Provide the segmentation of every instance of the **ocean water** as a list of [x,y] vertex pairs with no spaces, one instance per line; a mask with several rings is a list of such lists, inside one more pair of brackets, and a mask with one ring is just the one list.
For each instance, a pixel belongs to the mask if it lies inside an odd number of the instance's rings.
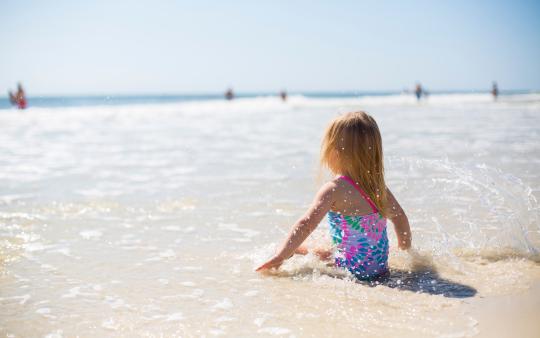
[[[495,103],[489,95],[480,93],[434,94],[421,103],[406,95],[341,95],[291,96],[286,103],[273,96],[248,96],[229,102],[213,97],[164,99],[134,98],[111,102],[101,99],[57,99],[32,106],[26,111],[0,108],[0,335],[8,337],[48,337],[221,336],[242,337],[265,336],[306,337],[370,336],[453,337],[482,335],[491,323],[479,314],[492,302],[523,297],[539,300],[540,270],[540,93],[502,95]],[[392,225],[389,230],[391,276],[374,284],[358,283],[344,272],[324,264],[312,256],[291,258],[276,274],[260,275],[253,269],[274,252],[295,220],[304,212],[327,173],[318,169],[318,153],[322,133],[329,120],[341,113],[362,109],[375,116],[382,131],[388,184],[408,214],[413,232],[413,254],[396,251]],[[307,243],[312,246],[327,240],[327,225],[324,220]]]

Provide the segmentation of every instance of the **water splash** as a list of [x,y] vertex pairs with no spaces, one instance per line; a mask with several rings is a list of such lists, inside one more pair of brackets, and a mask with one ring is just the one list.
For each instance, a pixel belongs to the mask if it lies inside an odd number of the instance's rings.
[[499,250],[534,259],[538,257],[540,245],[540,209],[531,188],[525,184],[520,179],[484,164],[478,165],[459,165],[448,160],[428,160],[404,158],[390,158],[388,161],[389,185],[402,203],[410,217],[416,244],[420,248],[429,249],[437,254],[448,254],[457,250],[475,251],[477,254]]

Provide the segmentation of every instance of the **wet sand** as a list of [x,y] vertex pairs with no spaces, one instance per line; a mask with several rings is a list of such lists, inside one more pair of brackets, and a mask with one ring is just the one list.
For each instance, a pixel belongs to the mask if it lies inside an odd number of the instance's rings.
[[540,336],[539,310],[540,308],[540,282],[536,282],[530,289],[517,294],[502,296],[491,298],[479,298],[471,305],[472,309],[469,310],[474,317],[478,319],[478,337],[517,337],[532,338]]
[[[538,336],[540,209],[537,202],[540,190],[540,97],[535,94],[500,98],[495,104],[488,95],[434,95],[419,105],[413,98],[398,96],[364,98],[313,99],[291,96],[285,104],[277,98],[242,99],[231,102],[211,101],[170,104],[87,107],[29,108],[23,115],[7,110],[0,114],[0,335],[20,337],[232,336],[338,337],[346,335],[373,337],[407,337]],[[392,274],[378,285],[361,284],[310,256],[293,258],[275,276],[255,274],[254,268],[273,252],[293,222],[303,213],[317,189],[317,157],[324,126],[336,113],[355,109],[366,109],[378,120],[384,140],[388,184],[410,217],[418,258],[395,250],[395,235],[389,226]],[[322,222],[308,245],[326,240],[327,224]]]

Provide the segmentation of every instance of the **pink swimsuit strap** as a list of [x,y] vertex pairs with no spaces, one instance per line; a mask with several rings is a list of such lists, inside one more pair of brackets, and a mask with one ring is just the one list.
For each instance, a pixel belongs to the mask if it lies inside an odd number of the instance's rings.
[[356,188],[356,189],[361,195],[368,203],[371,207],[374,213],[377,213],[378,211],[377,207],[375,205],[371,199],[360,187],[357,183],[353,181],[350,177],[342,175],[338,178],[345,180],[346,181],[354,187]]

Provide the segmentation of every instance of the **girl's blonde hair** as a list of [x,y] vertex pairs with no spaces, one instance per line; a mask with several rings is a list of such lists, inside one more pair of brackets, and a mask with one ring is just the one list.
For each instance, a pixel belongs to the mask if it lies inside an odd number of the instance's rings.
[[346,113],[334,119],[326,129],[321,146],[321,164],[328,167],[332,172],[346,175],[359,184],[369,196],[381,214],[386,215],[387,194],[384,173],[382,139],[376,121],[369,115],[362,111]]

